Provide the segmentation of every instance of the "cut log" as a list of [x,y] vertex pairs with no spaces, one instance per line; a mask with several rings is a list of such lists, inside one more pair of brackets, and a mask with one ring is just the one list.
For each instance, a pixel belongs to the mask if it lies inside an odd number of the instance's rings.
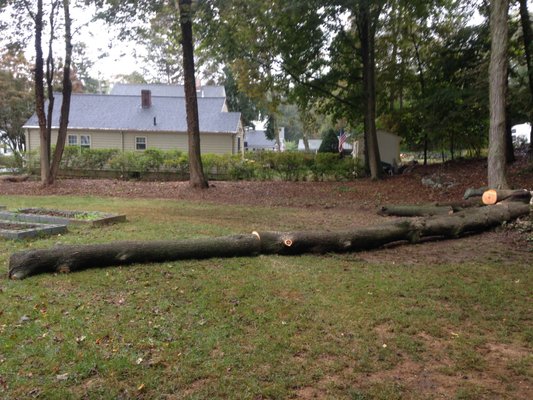
[[527,190],[523,189],[517,190],[497,190],[491,189],[484,192],[482,196],[482,200],[484,204],[488,205],[492,205],[498,203],[502,201],[519,202],[528,203],[531,199],[531,193]]
[[386,216],[414,217],[419,216],[423,217],[439,215],[449,215],[454,213],[454,209],[450,206],[421,205],[387,205],[381,207],[378,212],[379,215]]
[[49,249],[40,249],[17,252],[12,255],[9,262],[9,277],[13,279],[22,279],[28,276],[45,272],[68,272],[92,268],[99,268],[117,265],[124,265],[138,263],[160,262],[189,259],[202,259],[216,257],[226,257],[249,256],[258,254],[260,250],[260,243],[256,235],[235,235],[216,238],[207,238],[176,241],[159,241],[151,242],[133,241],[86,245],[62,245],[53,247]]
[[465,192],[463,198],[465,200],[466,200],[473,197],[481,197],[485,191],[489,189],[488,187],[482,187],[480,188],[468,188]]
[[15,182],[13,183],[19,182],[23,182],[27,180],[28,180],[30,175],[26,174],[24,175],[0,175],[0,181],[9,182]]
[[9,277],[13,279],[22,279],[28,276],[45,272],[67,272],[85,269],[137,263],[149,263],[188,259],[202,259],[214,257],[254,256],[260,254],[294,255],[308,253],[345,252],[376,248],[388,244],[405,241],[416,242],[428,238],[455,238],[467,233],[483,231],[529,213],[531,206],[521,203],[500,203],[496,205],[470,209],[450,215],[444,215],[424,218],[404,219],[389,223],[339,232],[253,232],[252,234],[178,241],[150,242],[118,242],[105,244],[56,246],[50,249],[31,250],[14,253],[9,260]]

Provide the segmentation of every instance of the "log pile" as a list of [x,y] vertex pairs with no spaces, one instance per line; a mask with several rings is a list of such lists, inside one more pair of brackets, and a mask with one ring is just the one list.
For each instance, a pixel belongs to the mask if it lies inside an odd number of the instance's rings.
[[26,174],[22,175],[0,175],[0,182],[12,182],[14,183],[27,181],[28,180],[30,175]]
[[[450,238],[457,238],[466,234],[484,231],[530,213],[529,200],[532,194],[526,191],[529,197],[522,192],[518,195],[510,195],[505,199],[514,199],[487,206],[479,207],[479,201],[469,201],[458,204],[432,205],[427,207],[407,206],[384,207],[379,211],[383,215],[415,216],[415,218],[405,218],[379,225],[338,232],[254,232],[250,234],[211,238],[171,241],[139,242],[120,242],[86,245],[64,245],[46,249],[28,250],[15,253],[9,259],[9,277],[13,279],[23,279],[32,275],[48,272],[68,272],[86,269],[138,263],[151,263],[190,259],[204,259],[214,257],[232,257],[255,256],[262,254],[296,255],[308,253],[346,252],[378,248],[386,245],[404,242],[415,243],[429,239]],[[496,199],[503,199],[505,194],[496,192]]]

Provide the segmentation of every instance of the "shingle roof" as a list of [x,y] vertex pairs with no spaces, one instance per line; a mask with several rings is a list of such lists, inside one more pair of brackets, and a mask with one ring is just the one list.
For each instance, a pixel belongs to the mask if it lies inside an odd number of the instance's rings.
[[274,148],[277,141],[266,138],[264,130],[250,130],[245,132],[245,140],[249,148]]
[[[110,95],[140,95],[141,90],[149,90],[152,92],[152,96],[165,97],[184,97],[184,85],[178,85],[148,84],[115,84],[112,89]],[[221,97],[226,98],[224,86],[204,86],[199,89],[197,93],[198,98]]]
[[[185,99],[177,97],[164,97],[152,96],[152,106],[146,110],[141,107],[140,89],[136,96],[115,95],[73,94],[71,100],[69,123],[69,129],[90,129],[140,131],[160,131],[183,132],[187,131],[185,104]],[[225,99],[220,97],[198,98],[200,132],[219,133],[237,133],[240,119],[240,113],[232,112],[222,112]],[[56,92],[52,124],[54,128],[58,127],[62,95]],[[38,120],[35,114],[26,123],[24,128],[38,127]],[[154,117],[156,122],[154,126]]]

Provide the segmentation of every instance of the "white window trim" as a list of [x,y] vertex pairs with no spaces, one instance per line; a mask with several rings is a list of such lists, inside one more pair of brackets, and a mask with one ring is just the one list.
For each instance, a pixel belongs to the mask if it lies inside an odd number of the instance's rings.
[[[67,137],[67,145],[70,146],[78,146],[79,141],[78,140],[78,135],[74,134],[68,134]],[[75,139],[75,143],[71,144],[70,141],[70,139],[71,137]]]
[[[79,146],[82,148],[92,148],[92,138],[90,134],[80,134]],[[83,144],[82,143],[82,137],[88,137],[89,139],[89,144],[88,146]]]
[[[138,151],[145,151],[147,148],[148,141],[146,136],[136,136],[135,139],[135,150]],[[137,139],[144,139],[144,149],[138,149],[137,146],[139,143],[138,144]]]

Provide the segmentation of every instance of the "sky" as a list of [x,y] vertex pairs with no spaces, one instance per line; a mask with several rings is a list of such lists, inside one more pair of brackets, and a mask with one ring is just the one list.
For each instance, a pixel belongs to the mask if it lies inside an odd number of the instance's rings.
[[120,41],[116,38],[119,32],[106,25],[101,21],[91,21],[94,10],[94,6],[92,6],[89,11],[82,12],[78,9],[72,9],[72,15],[73,25],[79,27],[79,32],[72,37],[75,42],[84,42],[87,46],[87,55],[94,63],[90,74],[95,78],[108,80],[112,81],[116,75],[122,75],[129,74],[135,71],[140,71],[142,66],[140,61],[135,56],[135,54],[141,54],[143,49],[132,42]]

